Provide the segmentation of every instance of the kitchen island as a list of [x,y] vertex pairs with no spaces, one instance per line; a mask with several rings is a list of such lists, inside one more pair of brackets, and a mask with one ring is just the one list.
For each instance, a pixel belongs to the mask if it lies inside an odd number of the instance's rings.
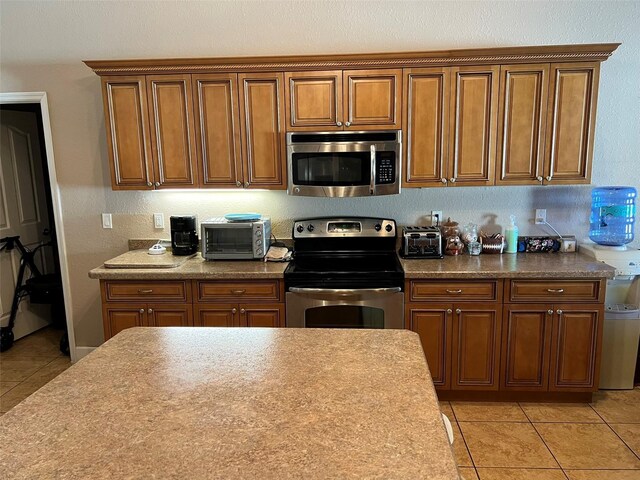
[[226,478],[391,478],[458,479],[458,473],[442,422],[436,396],[417,334],[404,330],[132,328],[121,333],[35,393],[0,419],[3,450],[0,462],[5,479],[63,478]]

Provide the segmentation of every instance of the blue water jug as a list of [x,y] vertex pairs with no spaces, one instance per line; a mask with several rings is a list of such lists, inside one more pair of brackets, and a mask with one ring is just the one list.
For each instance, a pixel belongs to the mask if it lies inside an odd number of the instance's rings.
[[621,246],[633,241],[634,235],[635,211],[635,199],[638,193],[634,187],[621,187],[608,186],[594,188],[592,192],[592,206],[591,210],[589,238],[596,243],[611,246]]

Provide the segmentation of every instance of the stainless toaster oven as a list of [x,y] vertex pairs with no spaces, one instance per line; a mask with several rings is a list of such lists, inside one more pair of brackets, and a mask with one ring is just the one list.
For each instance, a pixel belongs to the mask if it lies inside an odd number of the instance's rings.
[[205,220],[201,224],[201,251],[204,259],[209,260],[262,259],[265,255],[270,244],[271,228],[271,220],[267,217],[252,221],[230,221],[222,217]]

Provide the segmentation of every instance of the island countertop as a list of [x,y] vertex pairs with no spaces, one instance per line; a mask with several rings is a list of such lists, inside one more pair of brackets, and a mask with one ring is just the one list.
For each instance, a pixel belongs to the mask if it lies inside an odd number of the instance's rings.
[[130,478],[261,478],[387,478],[458,479],[457,469],[440,415],[437,399],[417,334],[404,330],[262,329],[205,328],[146,328],[124,330],[0,418],[0,437],[4,440],[0,462],[6,479],[89,478],[113,479]]

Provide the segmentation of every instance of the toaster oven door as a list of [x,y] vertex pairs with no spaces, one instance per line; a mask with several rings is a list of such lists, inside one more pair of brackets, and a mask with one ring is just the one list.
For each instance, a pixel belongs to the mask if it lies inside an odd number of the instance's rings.
[[223,225],[217,226],[203,226],[203,246],[202,250],[204,258],[209,259],[250,259],[254,258],[253,238],[253,230],[251,222],[246,224]]

